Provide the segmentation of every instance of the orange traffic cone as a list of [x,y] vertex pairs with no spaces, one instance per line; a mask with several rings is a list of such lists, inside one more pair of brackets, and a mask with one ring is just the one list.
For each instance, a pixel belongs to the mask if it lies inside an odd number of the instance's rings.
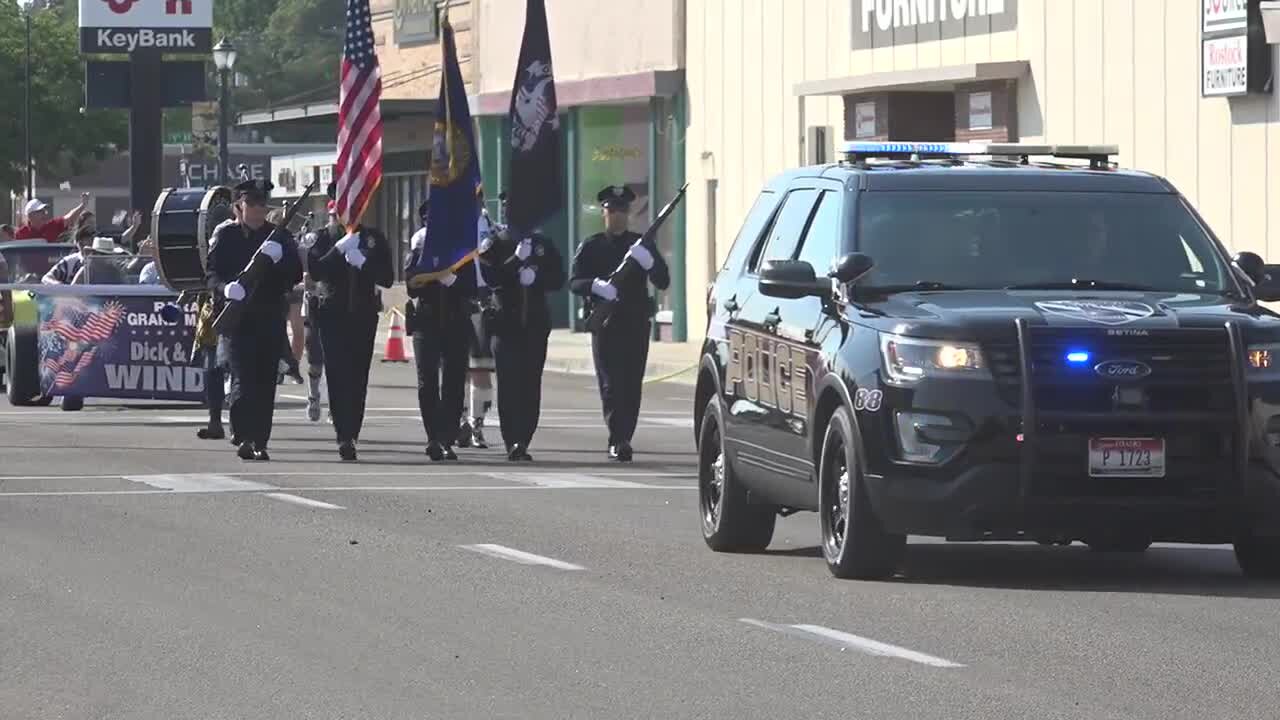
[[392,318],[388,337],[384,351],[382,362],[408,362],[405,346],[405,335],[400,312],[394,308],[391,312]]

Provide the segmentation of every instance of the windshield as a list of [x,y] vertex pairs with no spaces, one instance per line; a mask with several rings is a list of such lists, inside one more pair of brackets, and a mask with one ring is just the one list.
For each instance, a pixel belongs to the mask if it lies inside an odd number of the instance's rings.
[[6,248],[0,244],[0,256],[3,256],[4,263],[0,265],[0,270],[6,273],[2,282],[11,283],[18,283],[22,282],[37,283],[53,266],[57,261],[73,251],[65,246],[42,246],[18,248]]
[[859,251],[871,256],[875,265],[864,285],[877,287],[994,288],[1017,287],[1086,287],[1198,293],[1222,293],[1236,290],[1225,264],[1209,238],[1177,196],[1161,194],[1091,193],[1016,191],[921,191],[917,192],[869,192],[862,195],[858,232]]

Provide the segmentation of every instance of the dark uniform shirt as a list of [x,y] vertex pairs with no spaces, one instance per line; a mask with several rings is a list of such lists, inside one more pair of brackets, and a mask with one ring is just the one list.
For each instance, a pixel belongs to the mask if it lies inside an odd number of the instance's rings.
[[[235,281],[276,227],[270,223],[265,223],[255,231],[237,222],[219,225],[211,240],[207,260],[206,278],[209,287],[215,294],[215,302],[225,302],[224,287],[231,282]],[[286,294],[302,279],[302,267],[295,240],[287,230],[283,230],[274,237],[283,249],[282,258],[265,273],[255,292],[245,298],[249,307],[273,307],[283,305]]]
[[[486,281],[495,288],[500,322],[509,327],[527,324],[528,328],[544,329],[551,327],[551,317],[546,294],[561,289],[566,282],[566,272],[562,257],[552,241],[537,232],[529,236],[532,242],[532,252],[528,260],[523,263],[513,256],[506,259],[497,259],[491,264],[482,265]],[[520,268],[527,263],[537,271],[533,283],[527,287],[520,284]],[[529,305],[526,317],[524,307],[526,297]]]
[[[592,284],[595,279],[607,279],[619,266],[631,246],[643,236],[637,233],[627,231],[617,236],[600,233],[590,236],[580,247],[574,258],[571,272],[570,287],[572,292],[587,299],[588,311],[598,297],[592,294]],[[648,293],[647,283],[651,282],[660,290],[668,289],[670,283],[669,270],[665,261],[656,251],[652,251],[654,266],[647,272],[637,272],[631,275],[618,288],[617,306],[612,316],[617,320],[646,321],[653,316],[655,306]]]
[[362,227],[360,231],[361,241],[358,248],[365,256],[366,262],[358,271],[346,261],[344,254],[334,246],[346,234],[342,230],[336,238],[327,227],[317,231],[307,257],[308,272],[316,284],[313,292],[319,306],[324,307],[334,303],[341,303],[339,307],[347,308],[354,291],[357,312],[378,312],[380,308],[377,285],[389,289],[394,282],[394,265],[390,247],[385,235],[375,228]]
[[[408,295],[413,301],[415,311],[414,326],[416,330],[431,327],[428,323],[440,323],[447,319],[455,321],[462,319],[468,322],[472,311],[472,304],[478,293],[478,286],[474,269],[467,265],[455,273],[456,279],[453,285],[448,287],[439,282],[432,282],[417,289],[406,283]],[[412,270],[417,266],[422,250],[419,248],[411,250],[404,265],[405,277],[409,278]]]

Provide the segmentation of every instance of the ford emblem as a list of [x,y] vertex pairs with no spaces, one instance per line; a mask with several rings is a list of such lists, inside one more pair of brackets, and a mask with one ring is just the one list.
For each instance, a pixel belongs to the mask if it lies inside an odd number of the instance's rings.
[[1151,367],[1139,361],[1119,360],[1112,360],[1099,363],[1093,368],[1096,374],[1107,379],[1125,381],[1138,380],[1149,376],[1152,371]]

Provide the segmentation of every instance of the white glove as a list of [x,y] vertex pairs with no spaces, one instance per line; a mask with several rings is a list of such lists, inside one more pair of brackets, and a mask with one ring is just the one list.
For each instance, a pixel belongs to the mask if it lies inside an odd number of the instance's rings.
[[424,248],[426,231],[425,228],[417,231],[411,238],[411,250],[419,250]]
[[355,233],[350,233],[334,244],[338,251],[345,255],[352,250],[358,248],[360,240],[359,235]]
[[527,287],[534,283],[536,276],[536,272],[534,268],[530,267],[522,267],[519,272],[519,281],[522,286]]
[[627,255],[635,260],[646,271],[650,270],[654,264],[654,259],[651,253],[642,245],[638,243],[630,248]]
[[591,292],[596,295],[607,301],[614,301],[617,297],[617,290],[613,285],[606,281],[601,279],[595,279],[592,284]]
[[446,287],[452,286],[456,281],[458,276],[451,272],[439,278],[439,282]]
[[227,299],[234,301],[243,301],[246,295],[244,287],[236,280],[224,286],[224,294]]
[[344,255],[346,262],[357,269],[362,268],[366,261],[366,256],[357,248],[353,248],[346,251]]
[[478,249],[481,254],[488,252],[492,247],[494,243],[494,239],[492,235],[487,235],[480,241]]
[[515,253],[516,258],[522,262],[523,262],[529,258],[532,253],[532,242],[530,238],[526,238],[518,244]]
[[269,240],[263,243],[259,248],[259,252],[269,257],[275,263],[279,263],[283,256],[283,248],[278,242]]

